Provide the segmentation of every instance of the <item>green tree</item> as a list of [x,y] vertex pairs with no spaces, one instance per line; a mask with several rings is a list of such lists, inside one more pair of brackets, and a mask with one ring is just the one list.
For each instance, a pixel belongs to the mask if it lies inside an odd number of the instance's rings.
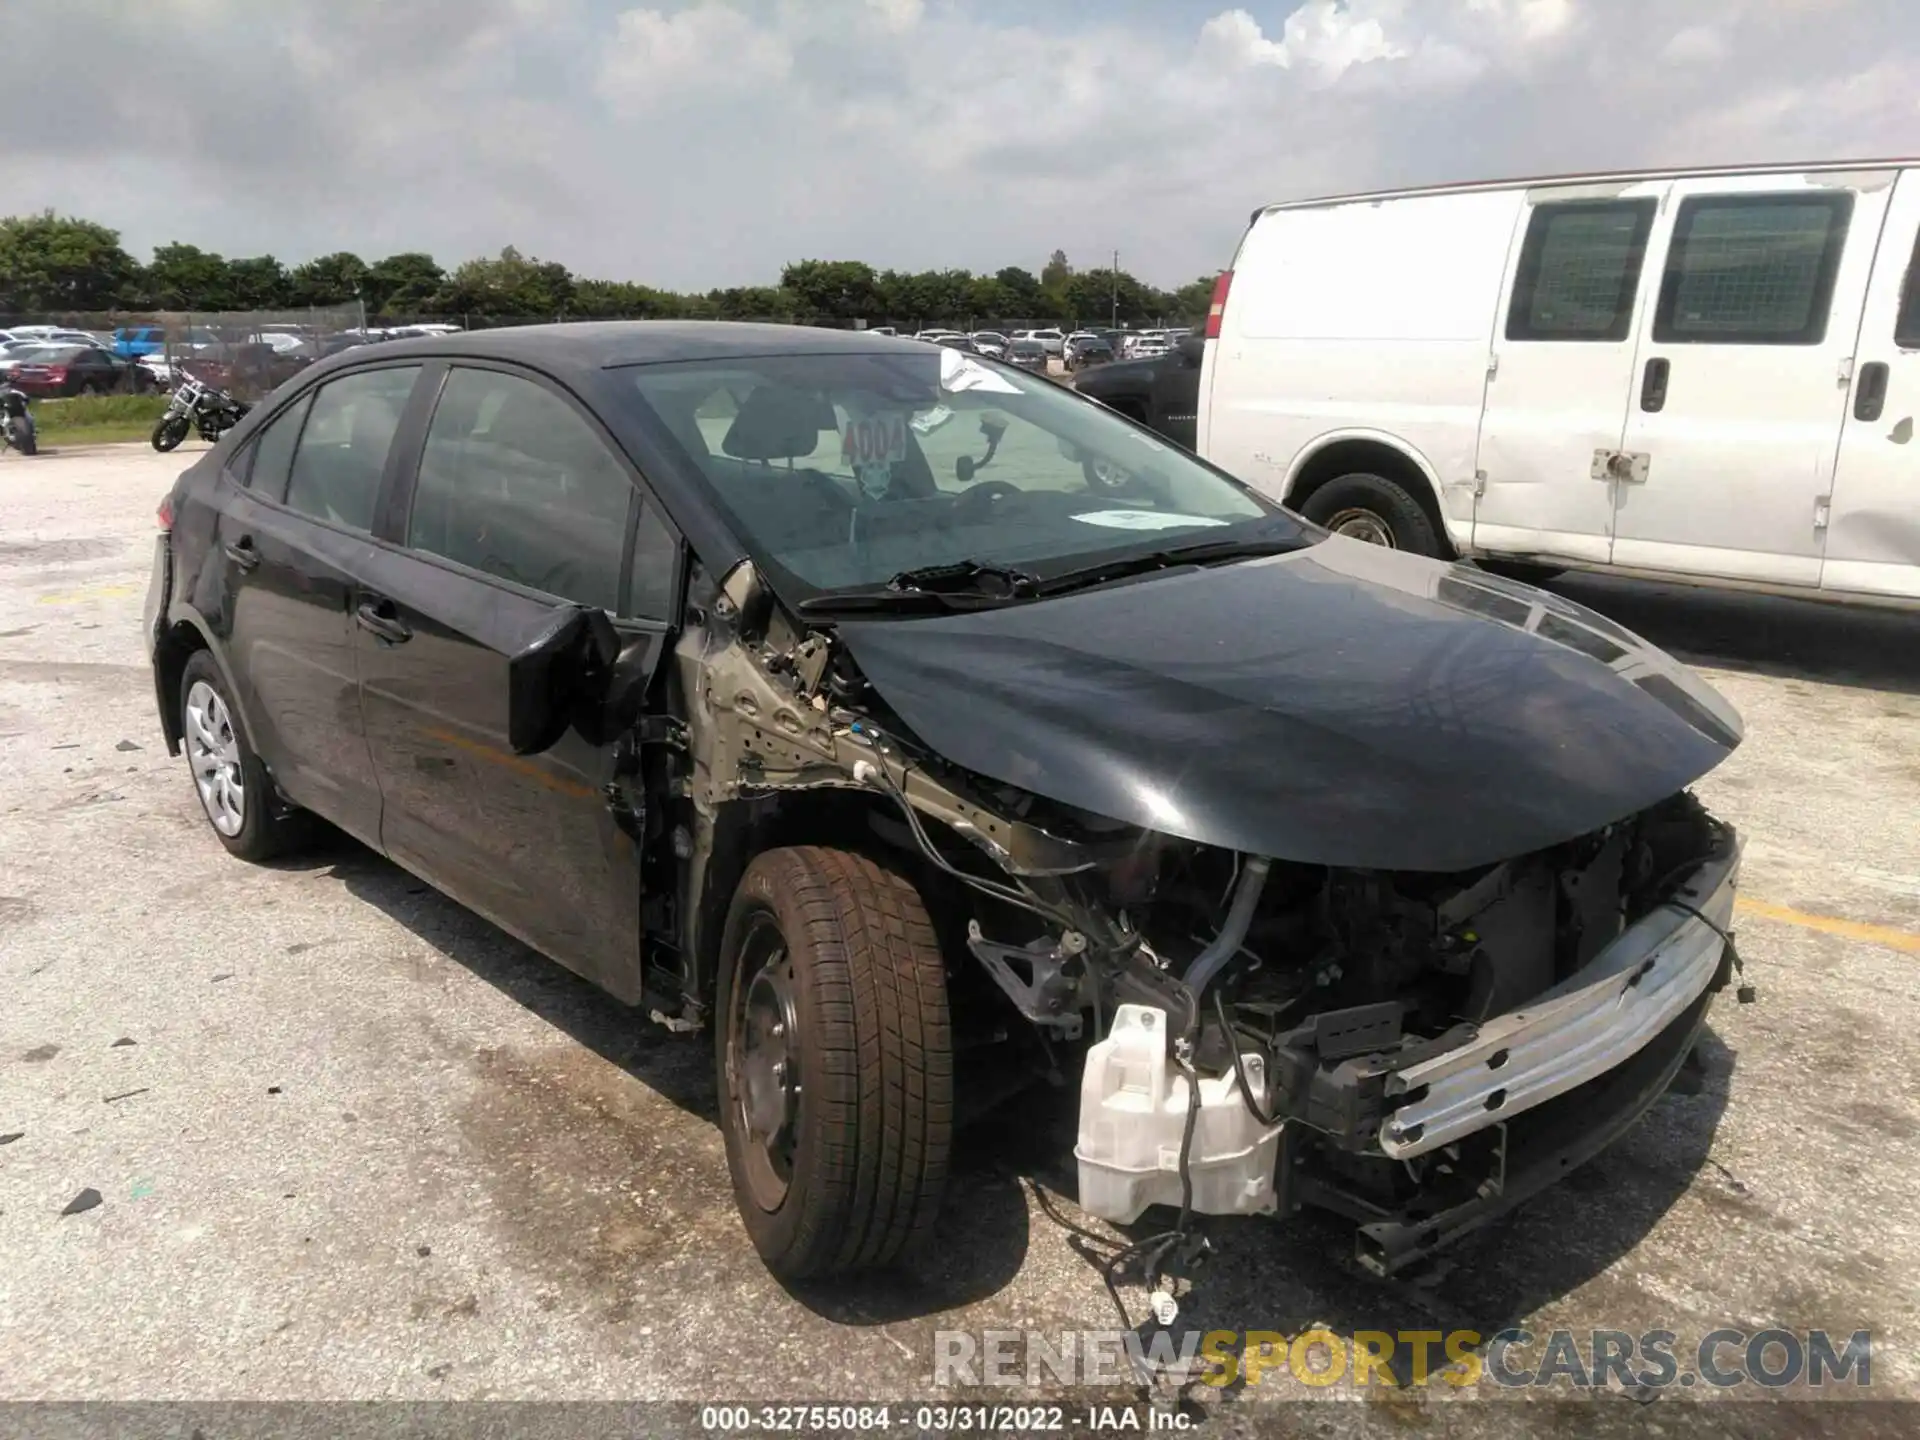
[[575,282],[563,265],[526,256],[510,245],[496,258],[471,260],[457,267],[434,300],[434,308],[445,312],[474,313],[496,317],[556,317],[570,308]]
[[175,242],[156,248],[147,272],[147,290],[152,301],[161,309],[185,311],[221,311],[242,308],[236,301],[227,261],[220,255],[189,244]]
[[352,252],[335,252],[296,266],[289,276],[289,301],[296,306],[332,306],[348,304],[355,300],[368,272],[368,265]]
[[1063,291],[1066,282],[1074,272],[1064,251],[1056,249],[1051,254],[1039,277],[1039,286],[1043,289],[1056,292]]
[[865,262],[804,260],[786,266],[781,273],[780,287],[796,296],[801,318],[849,321],[862,318],[873,318],[885,312],[876,274]]
[[361,292],[370,313],[404,315],[420,313],[429,309],[447,281],[446,274],[430,255],[418,252],[404,252],[384,258],[369,266],[361,280]]
[[140,277],[138,264],[121,246],[118,232],[93,222],[57,215],[51,209],[40,214],[0,219],[0,310],[19,312],[100,310],[132,299]]
[[226,288],[235,309],[276,309],[286,307],[291,301],[291,288],[288,274],[280,262],[270,254],[257,257],[234,259],[226,263]]
[[1170,315],[1178,316],[1182,322],[1197,327],[1203,324],[1211,304],[1212,294],[1217,277],[1213,275],[1206,275],[1193,280],[1167,296],[1167,310]]

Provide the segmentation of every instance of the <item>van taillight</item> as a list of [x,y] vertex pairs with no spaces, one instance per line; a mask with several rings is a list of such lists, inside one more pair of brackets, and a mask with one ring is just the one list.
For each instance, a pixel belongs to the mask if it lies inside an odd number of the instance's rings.
[[171,494],[164,496],[157,509],[156,516],[158,527],[164,531],[170,531],[173,522]]
[[1220,335],[1223,316],[1234,272],[1229,270],[1221,273],[1216,279],[1204,327],[1204,339],[1215,339]]

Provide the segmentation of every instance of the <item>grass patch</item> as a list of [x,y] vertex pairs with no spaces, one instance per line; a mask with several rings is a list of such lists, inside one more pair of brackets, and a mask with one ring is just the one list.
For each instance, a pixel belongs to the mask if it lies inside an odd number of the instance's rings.
[[167,408],[168,398],[165,394],[88,396],[34,401],[32,407],[40,444],[44,446],[111,443],[147,439],[154,425]]

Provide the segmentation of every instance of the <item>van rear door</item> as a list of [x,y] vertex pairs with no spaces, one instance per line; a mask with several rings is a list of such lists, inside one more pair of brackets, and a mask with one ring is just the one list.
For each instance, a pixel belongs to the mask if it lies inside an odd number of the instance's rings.
[[1920,170],[1907,170],[1899,179],[1882,233],[1855,355],[1851,401],[1844,417],[1820,584],[1823,590],[1920,599],[1920,457],[1913,437],[1920,410]]
[[1657,300],[1642,309],[1633,399],[1621,451],[1631,460],[1631,476],[1611,483],[1615,505],[1613,561],[1616,565],[1812,588],[1819,584],[1836,460],[1865,295],[1876,247],[1897,170],[1707,177],[1675,180],[1657,223],[1651,248],[1662,273]]
[[1539,188],[1527,192],[1525,209],[1516,232],[1490,359],[1491,375],[1479,431],[1473,541],[1475,550],[1498,555],[1539,556],[1603,563],[1610,559],[1614,511],[1611,479],[1595,477],[1595,458],[1619,451],[1633,382],[1636,318],[1648,243],[1668,181]]

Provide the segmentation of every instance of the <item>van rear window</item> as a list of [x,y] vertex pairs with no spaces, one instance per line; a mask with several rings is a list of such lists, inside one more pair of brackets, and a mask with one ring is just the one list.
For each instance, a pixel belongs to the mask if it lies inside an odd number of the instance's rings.
[[1506,327],[1507,339],[1524,341],[1617,342],[1626,340],[1656,203],[1652,198],[1611,201],[1571,201],[1539,205],[1530,216]]

